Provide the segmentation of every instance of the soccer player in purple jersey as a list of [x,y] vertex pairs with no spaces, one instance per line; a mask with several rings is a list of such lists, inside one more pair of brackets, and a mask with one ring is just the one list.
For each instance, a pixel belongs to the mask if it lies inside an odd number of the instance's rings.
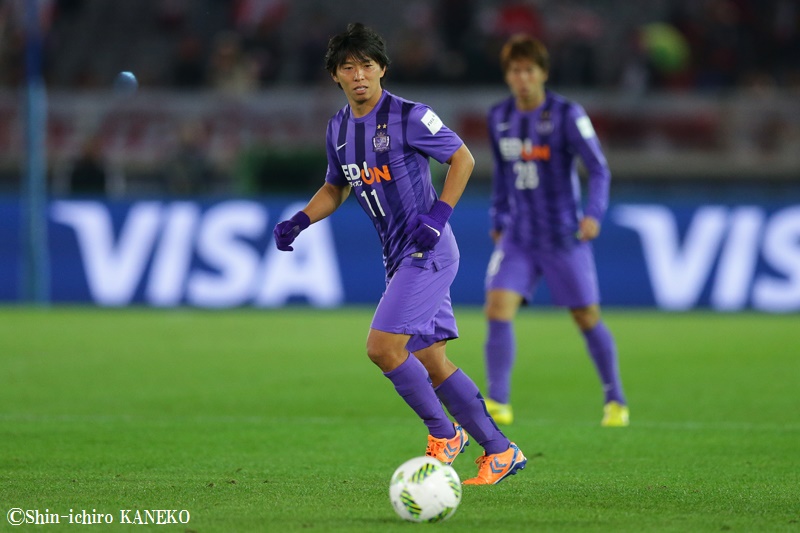
[[[498,423],[510,424],[513,420],[510,398],[510,384],[516,349],[513,321],[521,304],[531,300],[538,281],[545,278],[554,304],[568,308],[582,334],[603,386],[605,399],[602,427],[620,427],[629,425],[629,412],[619,374],[616,347],[612,335],[601,319],[596,268],[590,241],[598,236],[608,201],[610,172],[589,118],[581,106],[545,89],[550,57],[541,42],[528,36],[517,35],[507,41],[500,52],[501,66],[512,95],[491,108],[488,119],[494,162],[493,190],[491,207],[492,237],[496,245],[487,270],[485,314],[489,325],[485,351],[488,384],[487,407]],[[583,210],[576,164],[576,157],[581,158],[588,173],[588,197]]]
[[[324,62],[332,78],[345,93],[348,104],[329,120],[326,137],[328,166],[325,182],[304,208],[273,230],[278,249],[290,252],[296,236],[311,224],[331,215],[352,192],[375,228],[382,243],[387,287],[376,309],[366,343],[367,355],[393,384],[397,392],[423,421],[429,433],[426,454],[450,465],[468,443],[468,434],[484,448],[477,477],[466,480],[465,484],[495,484],[524,467],[527,461],[519,448],[502,433],[488,413],[477,385],[445,356],[446,342],[458,336],[449,290],[458,268],[459,252],[448,220],[463,192],[475,164],[472,155],[461,139],[440,120],[430,107],[397,97],[381,87],[389,62],[383,38],[358,22],[330,40]],[[430,157],[450,165],[440,198],[433,187],[428,162]],[[450,422],[444,406],[458,423]]]

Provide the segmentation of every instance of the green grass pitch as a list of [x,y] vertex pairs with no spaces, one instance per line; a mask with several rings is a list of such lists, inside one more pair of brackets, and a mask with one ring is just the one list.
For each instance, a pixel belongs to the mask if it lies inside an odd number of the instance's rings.
[[[513,385],[516,422],[505,431],[530,458],[526,470],[494,487],[466,487],[459,510],[449,521],[434,525],[409,525],[395,516],[388,499],[388,483],[393,470],[406,459],[423,454],[427,432],[365,355],[364,346],[372,309],[311,310],[302,308],[274,311],[248,309],[227,311],[66,308],[43,309],[1,308],[0,317],[0,531],[75,529],[87,526],[56,525],[13,529],[4,516],[12,508],[66,515],[83,511],[112,514],[114,525],[92,526],[91,531],[142,531],[154,528],[120,524],[120,510],[187,510],[190,523],[157,527],[159,531],[236,532],[259,531],[411,531],[418,528],[465,532],[552,531],[800,531],[800,325],[797,315],[726,314],[607,310],[604,318],[616,337],[633,423],[626,429],[600,428],[602,393],[580,338],[566,312],[528,309],[517,320],[519,355]],[[449,344],[448,355],[484,388],[482,352],[485,330],[480,308],[458,308],[461,338]],[[454,465],[462,479],[474,475],[480,447],[474,442]]]

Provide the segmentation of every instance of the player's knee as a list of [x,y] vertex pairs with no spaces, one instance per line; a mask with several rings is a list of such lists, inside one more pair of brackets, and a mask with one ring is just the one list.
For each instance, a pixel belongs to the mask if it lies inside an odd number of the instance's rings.
[[484,312],[487,320],[494,321],[512,321],[515,315],[517,307],[514,303],[507,298],[494,297],[490,294],[484,306]]
[[386,353],[372,352],[368,351],[367,354],[369,358],[383,373],[390,372],[402,364],[404,360]]
[[427,371],[434,387],[438,386],[454,372],[457,368],[454,363],[452,363],[443,352],[431,354],[427,357],[420,359]]
[[367,355],[372,362],[381,369],[384,373],[393,370],[402,364],[409,355],[407,351],[393,351],[388,347],[380,343],[373,343],[367,342]]
[[367,355],[370,360],[375,364],[383,369],[385,365],[385,360],[387,359],[385,351],[381,350],[378,346],[372,345],[368,343],[367,346]]
[[371,361],[375,364],[379,366],[379,362],[382,358],[380,354],[374,350],[370,350],[369,346],[368,345],[367,351],[367,355],[370,360]]
[[596,326],[600,319],[599,305],[592,305],[581,308],[575,308],[570,310],[574,320],[578,327],[583,331],[587,331],[592,329]]

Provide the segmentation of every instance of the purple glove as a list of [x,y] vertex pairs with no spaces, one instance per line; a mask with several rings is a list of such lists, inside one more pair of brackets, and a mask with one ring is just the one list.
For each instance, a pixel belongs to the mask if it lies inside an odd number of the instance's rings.
[[303,211],[299,211],[288,220],[281,222],[276,225],[273,233],[277,247],[280,251],[294,251],[291,245],[300,232],[309,227],[310,223],[309,217]]
[[439,200],[433,206],[428,214],[419,215],[409,223],[404,232],[417,244],[423,249],[432,249],[438,242],[446,224],[454,209],[448,204]]

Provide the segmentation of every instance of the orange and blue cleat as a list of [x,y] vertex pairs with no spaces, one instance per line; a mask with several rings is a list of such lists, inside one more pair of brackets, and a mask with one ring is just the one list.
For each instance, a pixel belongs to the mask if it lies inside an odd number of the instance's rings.
[[457,456],[465,447],[469,445],[469,439],[467,434],[460,425],[454,424],[455,432],[455,436],[449,439],[445,438],[436,438],[428,434],[428,442],[425,455],[434,458],[447,465],[451,465]]
[[485,454],[479,457],[476,462],[479,466],[478,476],[464,481],[464,485],[493,485],[498,483],[510,475],[514,475],[520,470],[525,468],[527,460],[516,444],[511,443],[509,448],[505,452],[489,455]]

